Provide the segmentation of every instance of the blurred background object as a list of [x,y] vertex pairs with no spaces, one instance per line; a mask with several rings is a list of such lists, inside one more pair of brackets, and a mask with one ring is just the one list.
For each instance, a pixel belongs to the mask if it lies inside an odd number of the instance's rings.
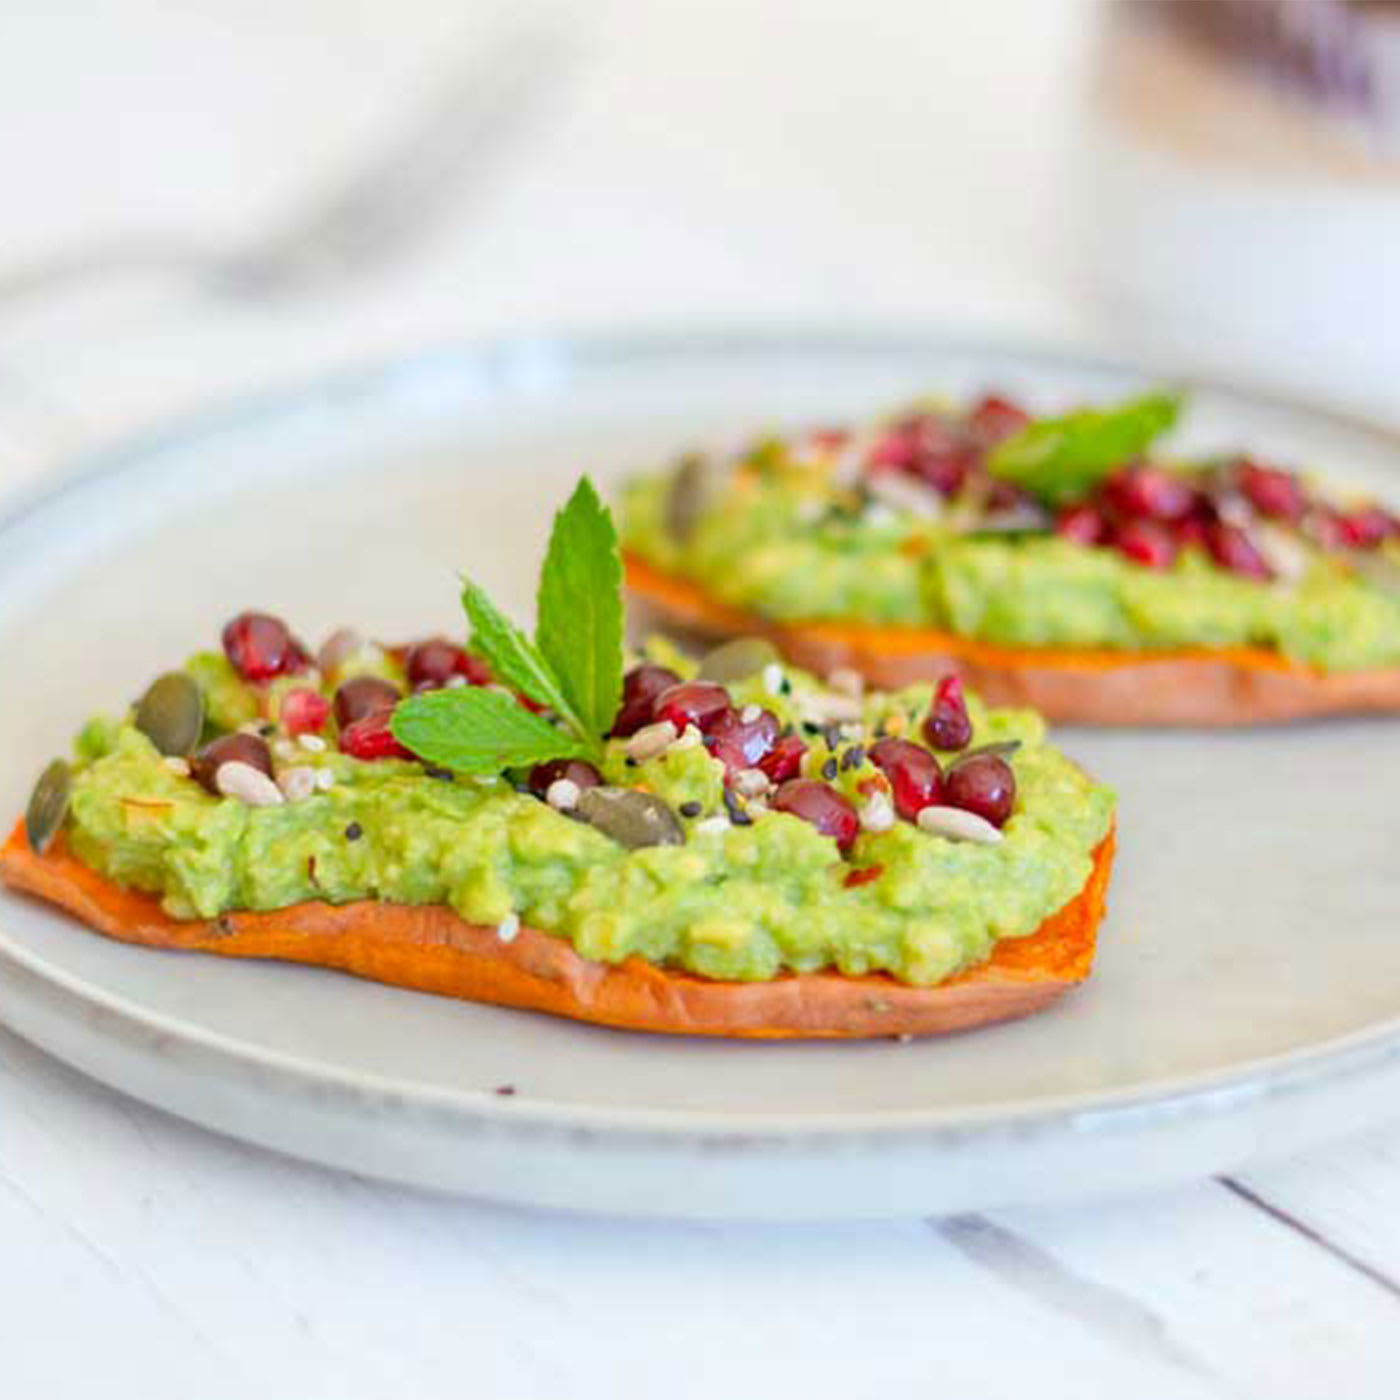
[[0,13],[1,276],[56,256],[130,242],[216,250],[256,248],[413,130],[422,111],[513,28],[545,27],[572,56],[539,118],[443,199],[425,200],[413,236],[379,240],[348,275],[289,297],[193,297],[173,279],[114,279],[0,311],[0,488],[76,450],[206,401],[445,340],[610,327],[905,325],[1083,347],[1167,352],[1175,361],[1400,416],[1400,285],[1393,250],[1400,242],[1400,101],[1395,6],[1326,0],[896,0],[861,8],[845,0],[628,0],[363,0],[351,8],[328,0],[53,0]]
[[1111,310],[1145,345],[1166,347],[1176,358],[1394,416],[1400,413],[1400,4],[1393,0],[1133,0],[1111,5],[1097,61],[1091,192],[1082,205],[1084,243]]

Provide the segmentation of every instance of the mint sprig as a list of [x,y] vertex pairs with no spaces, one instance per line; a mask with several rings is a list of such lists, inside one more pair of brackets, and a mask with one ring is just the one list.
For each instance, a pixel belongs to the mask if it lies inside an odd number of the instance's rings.
[[471,687],[433,691],[412,697],[396,707],[391,724],[395,736],[407,748],[429,762],[463,775],[494,775],[513,767],[530,766],[557,758],[590,756],[592,748],[566,731],[524,708],[514,696],[490,688]]
[[587,731],[598,735],[612,726],[621,700],[623,657],[623,572],[615,528],[607,509],[586,476],[557,516],[540,577],[536,644],[558,678],[570,707]]
[[1083,497],[1113,470],[1145,451],[1156,439],[1175,425],[1182,408],[1181,396],[1158,391],[1111,407],[1078,409],[1062,416],[1037,420],[997,445],[990,453],[986,465],[991,475],[1019,485],[1050,505],[1062,505]]
[[621,695],[623,638],[622,571],[615,525],[590,480],[583,478],[555,520],[538,590],[535,641],[512,622],[477,584],[467,581],[461,598],[471,627],[471,648],[488,662],[496,679],[552,713],[552,719],[530,713],[513,696],[482,687],[465,687],[413,696],[397,705],[390,725],[396,738],[422,760],[463,774],[482,775],[559,758],[602,756],[603,737],[614,721]]

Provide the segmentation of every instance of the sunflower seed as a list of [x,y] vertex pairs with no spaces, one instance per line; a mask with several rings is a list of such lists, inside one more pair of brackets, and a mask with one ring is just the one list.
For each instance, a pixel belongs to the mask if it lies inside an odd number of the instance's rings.
[[919,811],[917,822],[919,828],[929,834],[941,836],[953,841],[992,845],[1000,843],[1003,839],[1002,832],[977,814],[957,808],[945,806],[928,806]]

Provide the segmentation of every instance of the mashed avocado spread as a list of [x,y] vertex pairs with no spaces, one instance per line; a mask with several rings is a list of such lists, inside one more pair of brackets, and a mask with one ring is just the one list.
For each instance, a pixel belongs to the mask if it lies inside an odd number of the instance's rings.
[[[584,957],[617,963],[631,955],[715,978],[752,980],[830,967],[852,975],[880,969],[911,983],[932,984],[987,958],[997,939],[1025,936],[1081,890],[1111,819],[1113,797],[1045,742],[1042,723],[1033,713],[969,707],[979,745],[1014,739],[1015,806],[998,844],[957,843],[905,821],[859,834],[848,852],[799,817],[772,809],[742,825],[724,795],[724,765],[697,742],[678,742],[647,758],[629,759],[625,740],[608,739],[601,765],[607,783],[651,791],[680,814],[685,842],[629,849],[523,788],[518,771],[495,777],[456,776],[404,758],[352,758],[330,742],[295,740],[262,716],[276,715],[279,686],[250,684],[218,653],[202,653],[184,668],[204,693],[211,730],[262,727],[281,780],[290,767],[310,770],[293,799],[265,806],[211,793],[156,748],[130,718],[93,720],[78,739],[66,831],[71,848],[85,863],[121,884],[152,892],[176,918],[212,917],[230,909],[272,910],[311,900],[446,903],[466,919],[513,933],[515,919],[568,939]],[[801,769],[857,801],[880,776],[864,756],[861,738],[876,729],[914,732],[931,699],[928,686],[862,698],[859,719],[839,730],[811,722],[812,709],[831,693],[811,676],[772,666],[730,687],[735,706],[762,705],[808,739]],[[843,608],[913,589],[894,614],[913,617],[919,588],[886,562],[887,591],[870,595],[855,564],[840,571],[844,586],[808,570],[807,584]],[[689,677],[695,666],[659,642],[650,655]],[[401,683],[399,661],[377,652],[371,668]],[[647,488],[633,494],[633,515],[645,535]],[[821,554],[816,536],[786,547]],[[295,684],[329,686],[313,670]],[[754,537],[754,521],[740,511],[736,523]],[[879,873],[849,884],[851,871]],[[776,496],[764,509],[787,509]]]
[[[971,498],[988,485],[970,445],[896,457],[877,436],[862,442],[767,441],[730,464],[650,474],[633,481],[622,499],[621,532],[625,546],[661,569],[694,580],[723,602],[781,621],[826,620],[942,629],[1008,646],[1137,650],[1245,646],[1266,648],[1325,670],[1351,670],[1400,664],[1400,525],[1383,509],[1314,508],[1287,521],[1258,514],[1233,485],[1205,503],[1204,523],[1194,517],[1124,521],[1096,503],[1076,518],[1001,485],[1014,507],[1000,513]],[[1263,490],[1285,473],[1245,479],[1275,516],[1292,507]],[[1121,533],[1093,548],[1075,535],[1087,528]],[[1365,549],[1329,548],[1335,537],[1364,539]],[[677,489],[690,493],[676,528]],[[1260,562],[1270,544],[1276,568]]]

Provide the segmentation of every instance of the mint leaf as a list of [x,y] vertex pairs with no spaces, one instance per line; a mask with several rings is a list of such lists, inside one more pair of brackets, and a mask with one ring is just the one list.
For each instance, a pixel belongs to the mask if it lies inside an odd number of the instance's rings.
[[1051,505],[1061,505],[1084,496],[1115,468],[1144,452],[1153,441],[1175,425],[1183,405],[1180,396],[1158,392],[1103,409],[1080,409],[1057,418],[1039,419],[993,448],[986,465],[993,476],[1015,483]]
[[558,678],[572,709],[591,738],[603,735],[611,728],[620,705],[623,661],[622,568],[614,522],[590,480],[584,476],[555,520],[539,583],[536,646]]
[[528,636],[506,617],[477,585],[467,581],[462,599],[472,630],[470,648],[486,659],[498,681],[556,712],[580,737],[587,733],[553,670]]
[[467,775],[495,775],[510,767],[531,766],[551,759],[582,756],[588,749],[574,736],[525,709],[512,695],[481,687],[465,687],[428,692],[407,698],[396,706],[391,721],[391,730],[400,743],[426,762]]

